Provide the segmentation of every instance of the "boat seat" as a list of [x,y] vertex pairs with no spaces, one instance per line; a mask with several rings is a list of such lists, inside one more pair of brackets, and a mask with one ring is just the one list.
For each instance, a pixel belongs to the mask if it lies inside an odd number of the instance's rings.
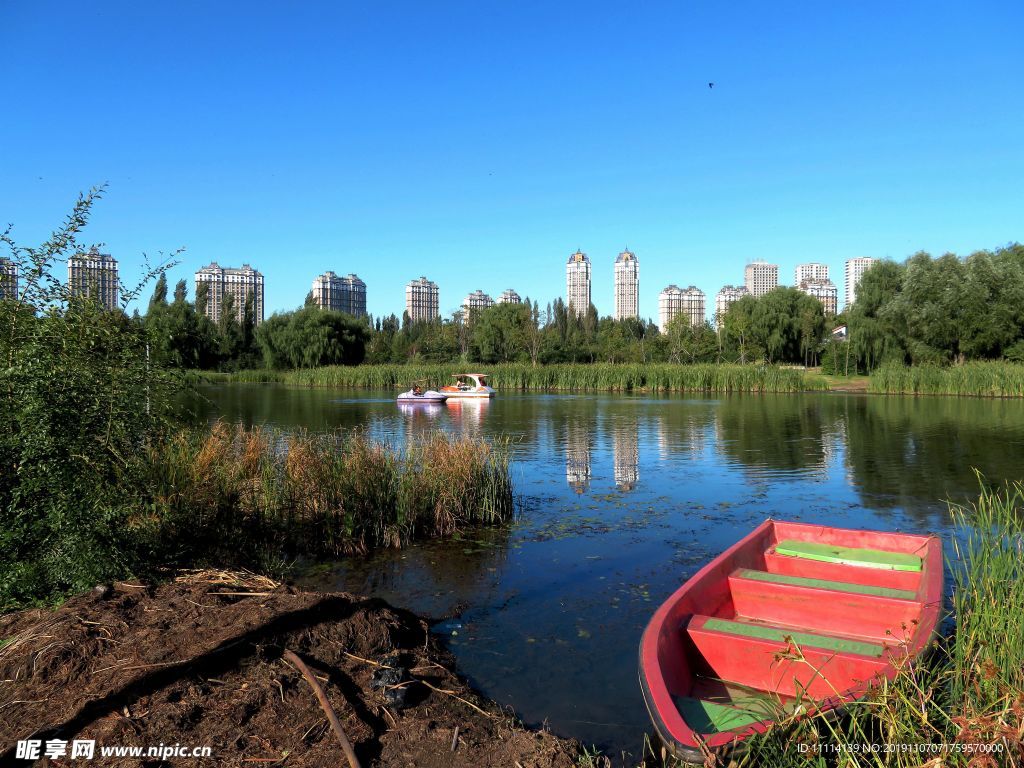
[[735,706],[691,697],[673,696],[673,700],[681,716],[694,731],[704,734],[710,734],[733,730],[774,717],[777,713],[765,708],[755,706]]
[[898,589],[894,588],[796,576],[749,569],[739,569],[733,574],[741,578],[771,583],[792,585],[855,594],[894,598],[898,599],[911,600],[916,599],[916,592],[912,590]]
[[920,572],[922,568],[922,559],[916,555],[875,549],[849,547],[806,541],[784,540],[777,543],[774,550],[777,554],[817,561],[879,569],[914,572]]
[[[786,643],[788,638],[801,647],[812,647],[847,654],[851,653],[863,656],[881,657],[885,651],[885,645],[879,643],[832,635],[759,622],[739,621],[714,617],[693,617],[700,620],[700,630],[722,633],[742,638]],[[698,628],[692,620],[689,629],[691,637]]]
[[[686,626],[687,642],[691,644],[697,660],[693,673],[783,697],[823,699],[859,686],[872,679],[891,665],[890,654],[896,645],[864,637],[827,634],[822,631],[767,622],[694,615]],[[800,648],[798,657],[785,653],[791,642]]]

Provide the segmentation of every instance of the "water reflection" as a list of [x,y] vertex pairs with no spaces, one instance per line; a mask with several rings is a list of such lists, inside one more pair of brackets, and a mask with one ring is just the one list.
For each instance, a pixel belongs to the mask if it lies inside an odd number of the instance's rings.
[[566,478],[569,487],[578,494],[582,494],[589,490],[592,475],[591,470],[591,439],[594,433],[587,425],[572,423],[568,428],[566,436],[565,454]]
[[475,436],[480,434],[483,420],[490,406],[490,400],[479,398],[451,398],[444,404],[453,423],[463,434]]
[[635,488],[639,480],[639,420],[618,420],[613,422],[612,431],[614,466],[614,479],[616,487],[621,491],[630,491]]
[[965,499],[976,493],[975,466],[993,483],[1019,478],[1024,464],[1024,401],[923,399],[828,394],[697,396],[498,395],[493,401],[450,402],[439,409],[398,409],[393,394],[295,389],[276,386],[205,387],[205,398],[189,401],[198,416],[315,429],[359,427],[396,445],[431,429],[484,437],[509,436],[514,457],[513,478],[524,508],[515,526],[495,531],[466,531],[458,541],[433,542],[332,565],[317,576],[317,585],[379,595],[432,617],[457,614],[460,627],[441,627],[463,670],[485,694],[511,706],[529,723],[548,721],[554,731],[601,747],[607,752],[638,751],[648,724],[636,683],[635,655],[638,639],[655,606],[712,557],[768,516],[869,528],[943,531],[947,521],[944,499]]
[[744,396],[724,399],[716,411],[716,446],[724,460],[743,466],[756,476],[773,478],[826,472],[828,467],[825,434],[835,430],[840,415],[827,398],[811,399],[796,397]]
[[436,425],[436,421],[441,414],[444,407],[442,403],[397,403],[398,410],[407,418],[409,423],[415,426],[428,426],[432,427]]
[[599,481],[629,492],[639,487],[646,454],[658,474],[653,484],[671,489],[686,468],[703,467],[722,477],[741,471],[740,481],[763,488],[764,483],[784,482],[795,488],[831,483],[864,507],[881,512],[895,510],[925,521],[946,499],[963,500],[976,492],[975,467],[993,484],[1019,477],[1024,445],[1024,402],[1011,400],[879,397],[835,395],[737,395],[709,398],[603,396],[499,396],[494,400],[450,400],[442,406],[395,404],[390,393],[344,392],[249,385],[203,388],[188,406],[203,421],[221,416],[246,423],[265,423],[316,430],[361,426],[373,436],[403,444],[410,434],[439,429],[475,436],[511,435],[517,461],[536,467],[564,463],[564,481],[575,495],[586,495]]

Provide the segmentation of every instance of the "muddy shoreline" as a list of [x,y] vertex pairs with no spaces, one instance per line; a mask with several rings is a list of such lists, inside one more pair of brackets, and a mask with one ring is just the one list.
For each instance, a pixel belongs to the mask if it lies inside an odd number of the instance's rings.
[[[95,764],[117,766],[172,764],[232,766],[344,766],[345,757],[309,684],[283,656],[285,649],[295,652],[317,676],[363,768],[374,766],[570,768],[579,764],[580,744],[541,730],[528,730],[507,710],[479,696],[456,671],[453,657],[431,636],[427,620],[378,600],[348,594],[303,591],[249,574],[206,571],[185,575],[159,585],[119,583],[72,598],[56,610],[29,609],[0,616],[0,765],[28,764],[15,758],[18,740],[60,741],[95,740]],[[210,757],[100,757],[100,747],[176,745],[210,748]],[[71,764],[65,756],[41,764]]]

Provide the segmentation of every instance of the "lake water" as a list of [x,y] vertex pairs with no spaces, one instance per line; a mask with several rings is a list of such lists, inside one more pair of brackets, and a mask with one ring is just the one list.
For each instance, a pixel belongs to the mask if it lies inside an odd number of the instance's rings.
[[486,437],[504,435],[513,439],[513,473],[522,513],[510,529],[472,532],[459,541],[433,542],[314,568],[305,578],[306,585],[374,595],[428,616],[449,617],[436,625],[474,685],[533,724],[547,721],[552,730],[615,753],[639,754],[649,726],[637,682],[637,648],[644,625],[657,605],[700,567],[766,517],[913,532],[948,531],[947,499],[966,501],[977,493],[976,467],[991,484],[1024,477],[1024,401],[822,394],[697,396],[499,394],[493,401],[399,408],[390,392],[292,389],[280,385],[203,387],[197,408],[201,417],[320,430],[358,426],[398,446],[418,432],[437,429]]

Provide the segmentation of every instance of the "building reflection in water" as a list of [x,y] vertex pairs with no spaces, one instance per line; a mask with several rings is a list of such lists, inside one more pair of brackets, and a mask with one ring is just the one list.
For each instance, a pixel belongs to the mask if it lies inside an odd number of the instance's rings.
[[613,424],[612,433],[614,464],[614,476],[616,487],[621,491],[632,491],[636,486],[639,479],[639,423],[635,420],[630,421],[617,421]]
[[591,432],[586,426],[579,424],[570,424],[567,429],[566,440],[566,477],[568,485],[578,494],[584,494],[589,488],[591,477],[591,448],[590,444]]

